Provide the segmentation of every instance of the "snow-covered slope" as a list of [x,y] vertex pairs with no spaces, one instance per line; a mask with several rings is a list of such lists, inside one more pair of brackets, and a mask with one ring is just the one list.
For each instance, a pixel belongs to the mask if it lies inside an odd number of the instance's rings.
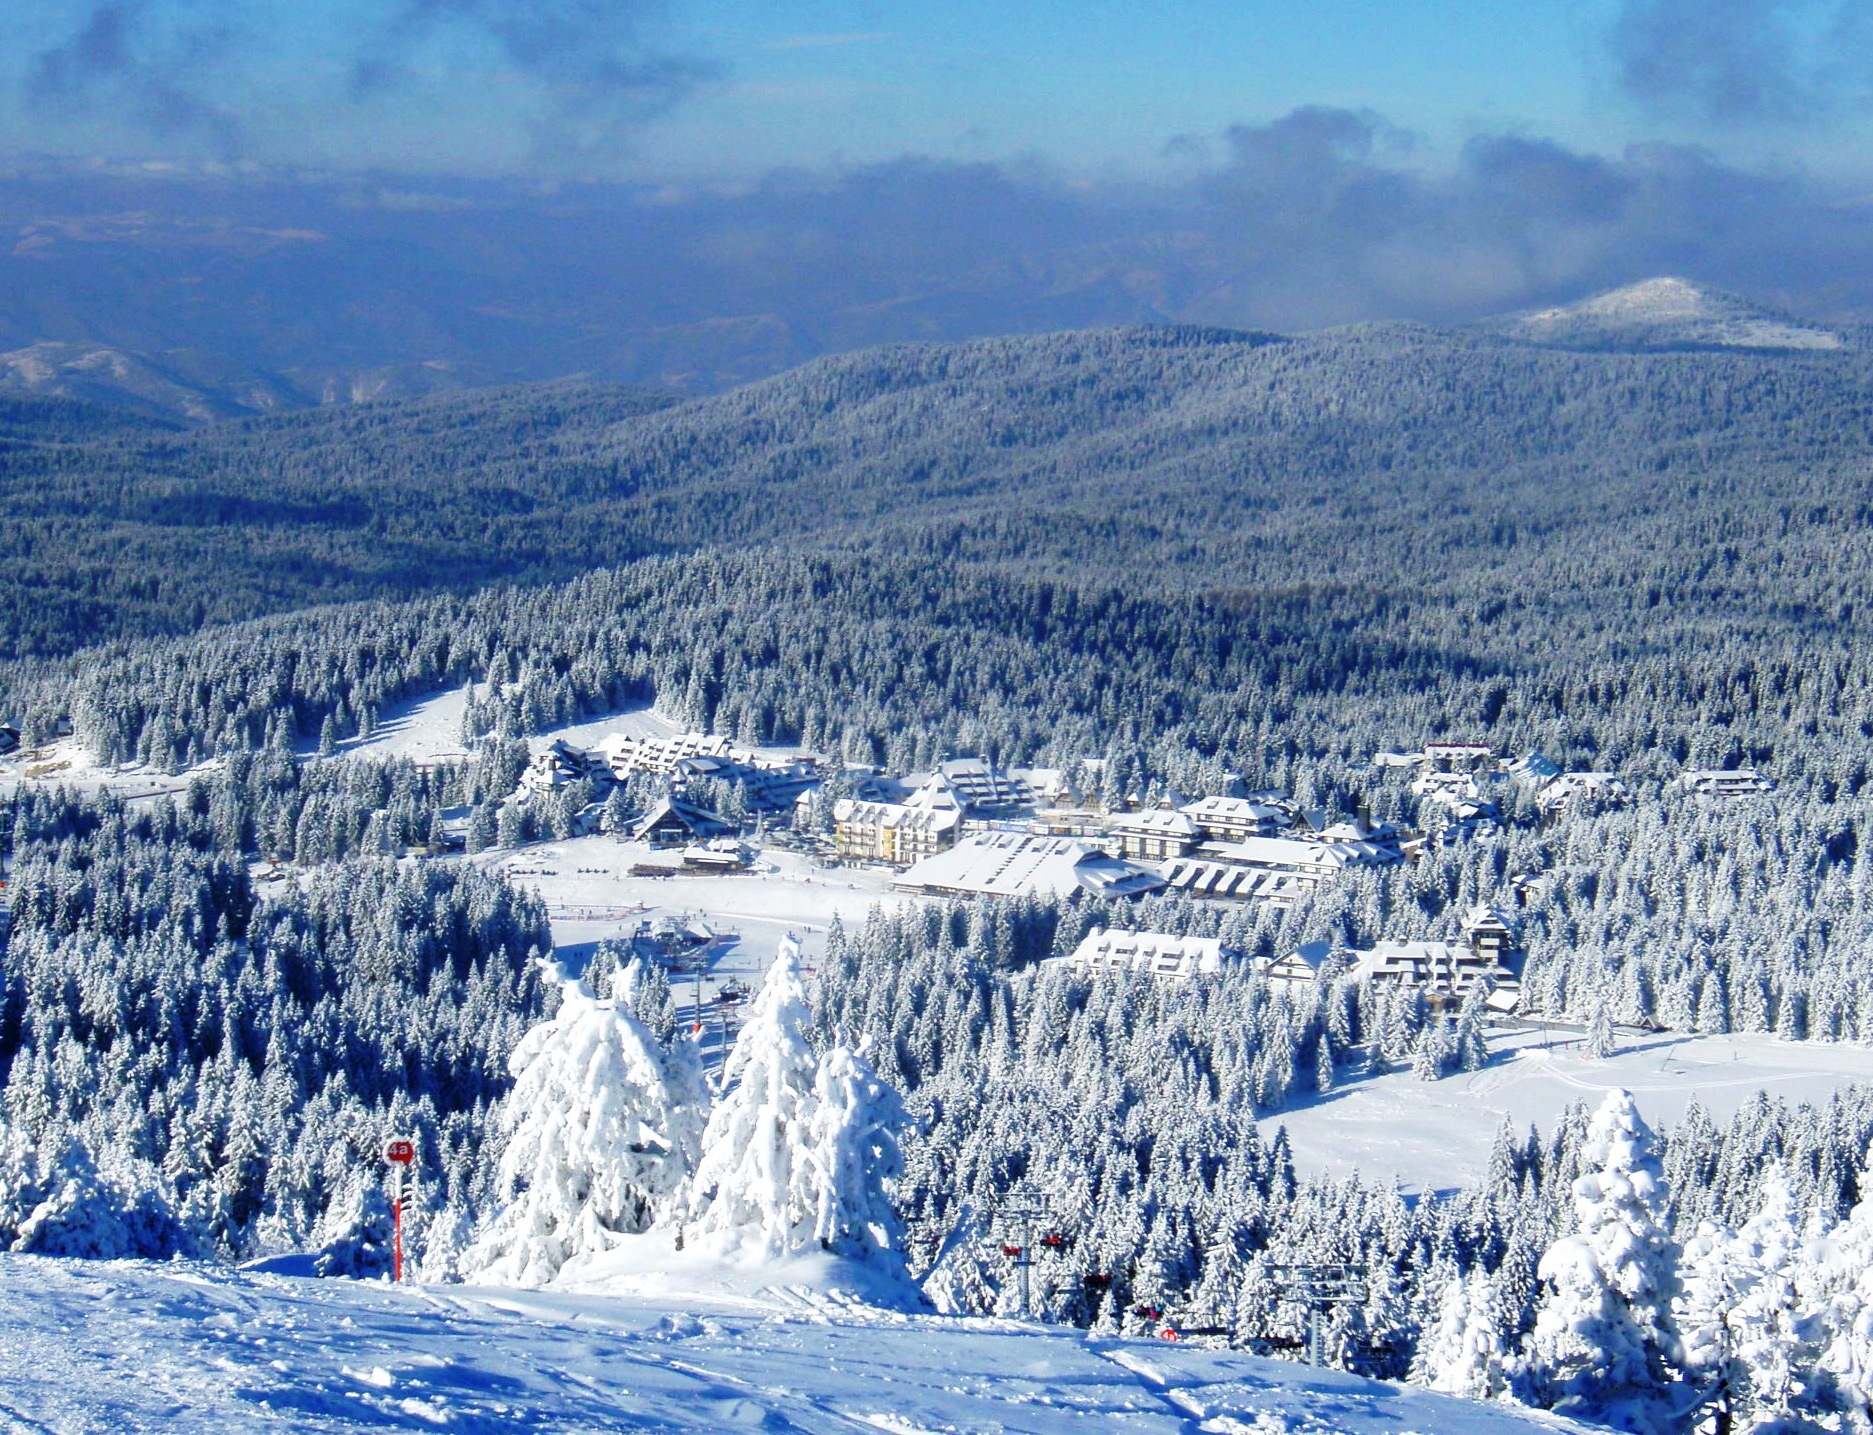
[[278,413],[314,406],[421,397],[490,382],[493,377],[443,362],[398,365],[362,370],[322,367],[275,373],[257,371],[224,356],[197,350],[141,353],[95,343],[42,341],[23,348],[0,353],[0,391],[79,399],[125,408],[149,417],[198,424]]
[[994,1321],[896,1315],[841,1303],[823,1294],[772,1292],[764,1302],[708,1309],[579,1295],[374,1285],[171,1264],[87,1263],[0,1256],[0,1431],[224,1432],[268,1428],[319,1431],[394,1429],[719,1432],[738,1428],[802,1432],[1109,1431],[1119,1435],[1306,1432],[1310,1435],[1499,1435],[1582,1428],[1539,1414],[1476,1404],[1239,1354],[1144,1342],[1090,1341],[1074,1332]]
[[1841,333],[1762,307],[1744,298],[1675,277],[1657,277],[1573,303],[1505,318],[1494,325],[1499,331],[1530,342],[1566,348],[1623,349],[1735,348],[1761,350],[1829,350],[1844,347]]

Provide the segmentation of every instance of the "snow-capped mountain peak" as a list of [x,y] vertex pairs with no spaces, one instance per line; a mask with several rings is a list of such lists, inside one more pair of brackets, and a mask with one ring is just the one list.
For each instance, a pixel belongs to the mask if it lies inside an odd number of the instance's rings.
[[1737,348],[1763,350],[1826,350],[1842,348],[1845,340],[1838,332],[1757,304],[1745,298],[1680,277],[1667,276],[1648,279],[1571,303],[1506,317],[1492,326],[1514,337],[1545,345],[1599,349]]

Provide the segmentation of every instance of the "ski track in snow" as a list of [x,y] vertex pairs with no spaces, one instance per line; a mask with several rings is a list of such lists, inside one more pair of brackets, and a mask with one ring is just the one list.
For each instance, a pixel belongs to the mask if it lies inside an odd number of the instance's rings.
[[439,1430],[463,1432],[794,1431],[809,1435],[998,1431],[1026,1435],[1095,1429],[1121,1435],[1277,1435],[1502,1435],[1575,1426],[1531,1413],[1478,1405],[1230,1352],[1085,1338],[1076,1332],[991,1319],[961,1320],[874,1310],[836,1292],[798,1286],[717,1309],[673,1297],[654,1301],[569,1293],[402,1287],[173,1264],[80,1262],[0,1255],[0,1433],[132,1432]]

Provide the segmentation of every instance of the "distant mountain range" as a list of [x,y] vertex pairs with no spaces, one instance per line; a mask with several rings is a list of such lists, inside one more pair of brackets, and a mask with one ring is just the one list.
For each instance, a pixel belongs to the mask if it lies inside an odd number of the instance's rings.
[[495,376],[442,361],[354,370],[311,367],[274,373],[253,370],[228,357],[191,350],[175,350],[154,354],[137,353],[102,344],[44,341],[0,355],[0,392],[79,400],[123,408],[146,417],[194,424],[291,411],[308,407],[414,397],[494,384]]
[[[83,400],[186,426],[366,401],[399,400],[502,385],[512,379],[487,367],[446,360],[361,367],[313,364],[273,371],[254,368],[228,356],[192,349],[140,352],[97,343],[42,341],[0,355],[0,393]],[[1736,295],[1664,276],[1603,293],[1573,304],[1484,320],[1470,331],[1546,348],[1634,353],[1700,350],[1827,351],[1858,346],[1856,333],[1804,321]],[[677,374],[680,387],[720,388],[719,380],[745,366],[753,377],[792,367],[801,355],[781,326],[753,321],[723,321],[661,336],[673,364],[653,365],[670,372],[678,354],[711,347],[722,362]]]

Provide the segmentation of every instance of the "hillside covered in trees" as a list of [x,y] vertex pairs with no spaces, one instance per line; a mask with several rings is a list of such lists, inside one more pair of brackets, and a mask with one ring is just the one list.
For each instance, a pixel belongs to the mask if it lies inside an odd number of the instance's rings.
[[1789,545],[1797,574],[1862,526],[1861,487],[1869,444],[1868,356],[1855,346],[1824,352],[1572,352],[1480,332],[1391,325],[1291,337],[1176,328],[1145,328],[893,348],[830,359],[722,395],[678,403],[636,390],[549,385],[238,421],[181,434],[76,405],[14,403],[1,438],[0,654],[60,653],[113,637],[168,632],[319,602],[562,578],[648,553],[761,543],[873,549],[1190,590],[1314,586],[1439,605],[1473,586],[1598,603],[1609,586],[1669,589],[1754,560],[1765,538]]

